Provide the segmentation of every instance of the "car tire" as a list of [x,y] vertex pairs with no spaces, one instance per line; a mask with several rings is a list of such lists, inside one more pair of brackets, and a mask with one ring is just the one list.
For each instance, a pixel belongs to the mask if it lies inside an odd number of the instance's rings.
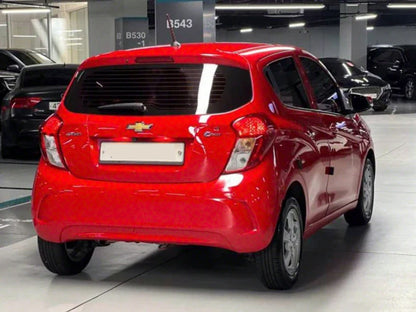
[[74,275],[80,273],[88,264],[92,256],[95,246],[94,242],[90,241],[75,241],[64,243],[55,243],[43,240],[42,238],[38,237],[38,247],[42,262],[48,270],[59,275]]
[[2,131],[1,140],[1,155],[3,159],[15,158],[17,156],[17,152],[15,148],[6,144],[6,140],[5,139],[4,134]]
[[405,83],[404,88],[404,94],[406,99],[408,100],[412,100],[416,98],[416,83],[415,79],[411,78],[408,78]]
[[365,164],[362,177],[359,197],[357,207],[349,211],[344,214],[344,217],[347,223],[351,226],[360,226],[368,224],[371,219],[373,210],[374,196],[374,166],[370,159],[367,158]]
[[302,252],[303,240],[303,223],[301,211],[299,203],[295,197],[288,197],[285,201],[278,224],[276,228],[275,234],[269,246],[263,250],[255,254],[256,264],[258,273],[262,282],[267,288],[284,290],[289,289],[294,285],[298,277]]
[[17,153],[15,149],[11,147],[3,146],[2,144],[1,149],[1,155],[3,159],[12,159],[16,158]]

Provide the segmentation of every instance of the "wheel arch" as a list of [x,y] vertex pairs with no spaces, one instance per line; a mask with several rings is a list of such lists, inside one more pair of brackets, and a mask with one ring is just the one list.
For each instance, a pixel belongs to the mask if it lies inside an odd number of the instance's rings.
[[293,182],[292,182],[288,189],[286,193],[285,200],[290,196],[291,196],[295,197],[298,201],[300,205],[302,215],[303,225],[303,231],[305,230],[306,226],[306,213],[307,215],[306,199],[305,192],[300,182],[296,181],[295,181]]
[[372,161],[374,172],[375,175],[376,171],[376,166],[375,155],[373,149],[369,149],[368,153],[367,151],[367,156],[366,158],[370,159],[371,163]]

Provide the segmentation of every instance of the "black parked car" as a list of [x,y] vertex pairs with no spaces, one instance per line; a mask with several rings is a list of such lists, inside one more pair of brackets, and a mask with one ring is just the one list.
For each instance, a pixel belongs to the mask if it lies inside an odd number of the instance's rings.
[[14,87],[18,76],[23,67],[36,64],[50,64],[55,62],[38,52],[26,49],[0,49],[0,102],[8,92],[10,92]]
[[44,120],[56,110],[60,102],[61,98],[77,69],[77,65],[51,64],[49,65],[36,65],[24,67],[16,83],[16,86],[3,100],[1,112],[2,125],[1,142],[1,153],[3,158],[13,158],[20,155],[18,153],[24,149],[38,149],[39,127]]
[[333,75],[344,92],[345,93],[353,93],[368,96],[366,97],[371,98],[374,111],[384,111],[388,106],[390,102],[391,90],[389,83],[388,83],[377,76],[356,66],[355,64],[348,60],[336,58],[322,58],[321,60],[328,69]]
[[416,99],[416,45],[401,45],[397,46],[373,46],[368,49],[367,64],[368,70],[378,75],[391,84],[393,90],[403,94],[408,99]]

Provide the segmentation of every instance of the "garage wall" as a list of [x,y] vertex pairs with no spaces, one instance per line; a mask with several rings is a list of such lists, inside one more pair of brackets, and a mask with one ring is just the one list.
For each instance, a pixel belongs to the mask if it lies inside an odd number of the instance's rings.
[[394,45],[399,44],[416,44],[416,27],[412,26],[413,27],[399,26],[393,27],[377,27],[372,31],[368,32],[368,45],[381,44],[392,44]]
[[339,47],[339,27],[312,27],[314,28],[298,29],[281,28],[277,29],[255,29],[250,33],[240,33],[239,30],[230,31],[224,30],[217,30],[217,41],[230,41],[257,42],[276,43],[293,45],[301,47],[309,51],[319,57],[338,55]]
[[126,0],[122,1],[112,0],[108,1],[104,0],[105,1],[92,1],[88,2],[88,18],[89,40],[89,54],[91,56],[115,50],[115,19],[121,17],[147,17],[147,0]]
[[[318,57],[333,57],[339,55],[339,27],[311,27],[304,30],[284,28],[272,29],[255,29],[250,33],[245,33],[241,34],[238,30],[231,31],[223,30],[217,30],[217,41],[234,41],[277,43],[295,45],[303,48],[309,51]],[[368,31],[368,45],[379,44],[416,44],[416,27],[406,27],[398,26],[396,27],[377,27],[372,31]]]

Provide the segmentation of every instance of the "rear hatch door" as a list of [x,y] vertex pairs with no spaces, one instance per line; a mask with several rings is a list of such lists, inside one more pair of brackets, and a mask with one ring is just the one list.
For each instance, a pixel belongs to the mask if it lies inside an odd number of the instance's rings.
[[79,72],[70,89],[64,102],[67,109],[86,123],[77,123],[75,117],[71,118],[72,122],[64,122],[60,135],[61,146],[67,166],[74,175],[84,178],[118,182],[165,183],[204,182],[217,178],[223,171],[235,144],[236,136],[231,126],[233,121],[238,117],[238,108],[250,102],[252,98],[251,78],[248,70],[236,67],[213,64],[139,64],[92,68]]

